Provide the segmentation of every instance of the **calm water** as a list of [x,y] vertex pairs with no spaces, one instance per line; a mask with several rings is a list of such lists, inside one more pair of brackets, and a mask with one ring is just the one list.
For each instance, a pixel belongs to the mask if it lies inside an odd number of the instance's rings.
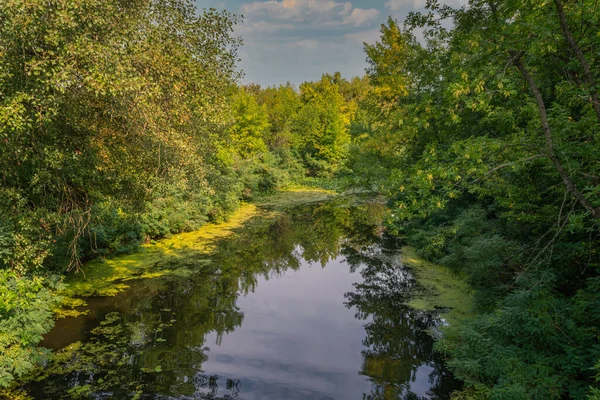
[[407,308],[405,303],[415,284],[410,274],[402,267],[396,244],[381,237],[382,206],[374,202],[351,207],[339,201],[297,207],[275,217],[258,217],[230,238],[222,241],[214,255],[188,258],[170,267],[181,270],[181,276],[134,282],[130,290],[116,297],[90,299],[90,315],[60,320],[43,344],[58,351],[35,383],[24,388],[36,399],[72,398],[245,399],[447,399],[456,384],[431,349],[432,342],[425,330],[439,323],[437,316]]

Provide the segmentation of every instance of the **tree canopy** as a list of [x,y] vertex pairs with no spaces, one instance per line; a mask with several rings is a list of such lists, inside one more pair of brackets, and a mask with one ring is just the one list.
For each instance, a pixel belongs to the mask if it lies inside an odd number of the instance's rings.
[[[465,398],[541,399],[583,398],[593,390],[600,351],[599,334],[598,208],[600,204],[598,173],[599,120],[597,93],[598,10],[595,2],[534,1],[473,1],[458,10],[432,0],[426,13],[411,13],[403,30],[394,19],[382,26],[380,42],[365,47],[369,63],[368,74],[373,87],[363,104],[368,113],[365,135],[359,140],[351,158],[359,183],[387,194],[391,198],[389,224],[392,230],[406,235],[422,254],[463,273],[477,291],[479,314],[473,320],[449,330],[438,346],[450,356],[449,366],[468,385],[461,395]],[[418,28],[426,38],[420,43],[413,37]]]

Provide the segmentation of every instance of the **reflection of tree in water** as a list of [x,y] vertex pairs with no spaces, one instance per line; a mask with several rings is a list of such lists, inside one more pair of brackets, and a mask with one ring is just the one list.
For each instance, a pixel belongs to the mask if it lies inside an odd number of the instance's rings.
[[335,201],[322,204],[298,207],[269,219],[262,218],[252,221],[234,236],[219,243],[209,263],[204,255],[189,255],[179,263],[195,273],[181,277],[174,275],[160,279],[140,281],[120,297],[118,302],[99,324],[88,333],[89,338],[82,343],[78,342],[56,353],[54,359],[25,388],[36,398],[161,398],[237,399],[240,389],[238,381],[202,373],[202,365],[207,359],[206,336],[211,333],[216,333],[218,343],[223,335],[242,325],[243,314],[236,304],[238,296],[255,290],[259,277],[269,278],[300,267],[302,259],[323,265],[340,255],[341,248],[361,248],[373,241],[373,220],[381,217],[382,207],[376,205],[353,207]]
[[139,281],[122,297],[100,323],[88,333],[88,340],[76,343],[61,351],[37,377],[40,381],[26,386],[32,395],[39,399],[68,398],[144,398],[237,399],[242,388],[239,381],[223,376],[211,376],[202,371],[202,366],[209,356],[206,340],[208,334],[216,334],[217,344],[222,336],[242,325],[244,316],[237,306],[238,295],[254,291],[260,277],[269,278],[300,267],[302,260],[322,265],[343,254],[353,270],[359,271],[365,281],[356,285],[355,291],[346,295],[348,307],[354,307],[357,318],[364,320],[365,331],[362,373],[374,383],[371,393],[363,395],[368,399],[417,399],[412,383],[424,377],[432,398],[443,398],[452,382],[431,350],[431,339],[424,331],[438,322],[431,314],[415,311],[406,306],[407,296],[414,284],[413,279],[399,264],[397,255],[383,250],[388,247],[380,242],[378,226],[384,208],[376,203],[354,207],[338,202],[329,203],[298,207],[268,219],[263,218],[252,221],[235,235],[219,243],[209,263],[205,255],[189,256],[179,262],[195,273],[185,276]]
[[[432,339],[426,330],[439,324],[439,319],[431,313],[415,310],[405,305],[415,284],[414,278],[400,263],[399,254],[386,251],[385,243],[361,249],[346,248],[344,254],[353,268],[360,271],[364,281],[355,285],[356,290],[346,294],[347,306],[356,308],[356,317],[366,321],[364,325],[366,333],[363,344],[366,348],[363,352],[363,363],[361,374],[367,376],[374,384],[371,393],[362,396],[366,399],[420,399],[411,386],[420,383],[429,389],[425,398],[441,399],[447,397],[454,382],[450,375],[443,367],[441,360],[432,350]],[[426,382],[418,382],[423,379],[423,371],[427,373]]]

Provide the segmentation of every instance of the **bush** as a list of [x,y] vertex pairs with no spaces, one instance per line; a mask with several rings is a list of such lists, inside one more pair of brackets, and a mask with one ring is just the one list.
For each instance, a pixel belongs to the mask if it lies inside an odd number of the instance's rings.
[[8,387],[14,380],[28,373],[48,355],[47,351],[37,347],[43,336],[54,324],[52,309],[59,299],[55,294],[60,287],[57,276],[37,277],[20,276],[14,272],[0,269],[0,349],[0,387]]

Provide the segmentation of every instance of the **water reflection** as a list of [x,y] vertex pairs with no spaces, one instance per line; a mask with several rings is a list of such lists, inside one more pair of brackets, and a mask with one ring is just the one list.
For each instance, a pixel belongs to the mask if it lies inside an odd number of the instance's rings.
[[126,292],[114,298],[102,298],[91,300],[92,313],[85,318],[61,320],[44,343],[58,350],[54,359],[25,388],[34,399],[62,398],[263,399],[388,399],[447,398],[453,382],[431,350],[431,339],[424,331],[437,323],[435,317],[406,307],[405,302],[414,284],[412,277],[400,266],[397,253],[386,250],[396,246],[381,239],[382,206],[374,202],[351,207],[340,201],[295,208],[272,218],[258,218],[239,230],[234,237],[222,241],[210,259],[200,254],[183,261],[195,272],[190,276],[138,281]]
[[406,305],[412,289],[416,283],[408,271],[402,268],[399,253],[392,250],[397,246],[389,245],[372,247],[367,251],[359,251],[347,256],[360,271],[364,281],[355,284],[355,291],[346,294],[347,301],[346,305],[357,310],[356,317],[366,321],[364,325],[366,336],[362,342],[364,346],[361,373],[369,378],[373,383],[373,390],[362,398],[368,399],[413,399],[446,398],[456,384],[450,375],[444,368],[438,354],[432,352],[432,342],[427,330],[440,324],[439,318],[429,313],[412,309]]

